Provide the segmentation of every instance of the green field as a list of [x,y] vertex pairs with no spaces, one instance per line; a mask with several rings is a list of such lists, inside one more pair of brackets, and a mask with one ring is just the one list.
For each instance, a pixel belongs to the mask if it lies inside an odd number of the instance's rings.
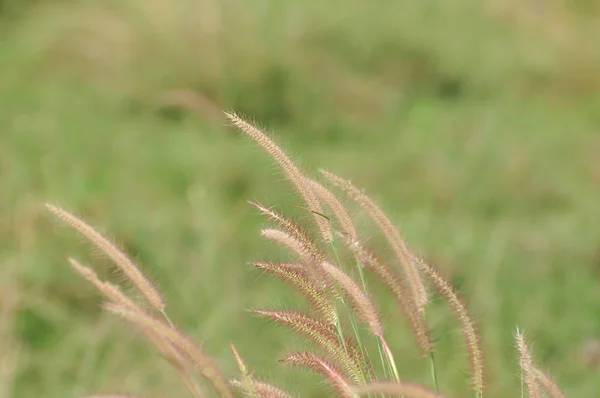
[[[179,377],[137,332],[101,309],[102,298],[73,272],[65,259],[70,255],[93,265],[102,277],[122,281],[107,260],[74,233],[53,220],[42,205],[49,201],[79,215],[126,249],[168,298],[169,316],[206,349],[232,378],[239,374],[228,344],[232,341],[257,375],[302,396],[327,396],[320,378],[277,363],[283,353],[307,346],[303,340],[247,311],[252,308],[292,308],[299,298],[281,284],[249,266],[253,260],[286,260],[286,254],[258,235],[267,222],[246,202],[251,199],[295,215],[301,202],[267,155],[228,125],[221,110],[234,110],[266,128],[310,176],[322,167],[352,180],[377,200],[397,224],[412,248],[433,263],[459,287],[479,326],[486,355],[488,397],[520,397],[519,367],[512,334],[518,327],[526,332],[538,362],[553,375],[569,397],[600,397],[600,370],[586,347],[600,339],[600,42],[599,5],[594,1],[391,1],[176,0],[0,1],[0,397],[60,398],[114,392],[156,397],[187,396]],[[429,318],[438,346],[437,360],[441,388],[449,397],[468,397],[468,367],[457,322],[440,300],[432,301]],[[430,385],[429,363],[419,357],[412,338],[392,301],[373,287],[403,379]],[[377,229],[359,214],[361,231],[376,247],[384,247]]]

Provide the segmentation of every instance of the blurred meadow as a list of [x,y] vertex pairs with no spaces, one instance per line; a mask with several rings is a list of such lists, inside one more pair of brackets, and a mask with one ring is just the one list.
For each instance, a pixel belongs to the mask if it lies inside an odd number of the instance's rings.
[[[221,111],[230,109],[257,121],[314,177],[320,167],[350,179],[378,201],[402,231],[410,246],[440,268],[460,289],[479,326],[487,358],[488,398],[519,396],[519,368],[512,336],[517,326],[528,334],[537,361],[556,378],[568,397],[600,397],[600,370],[597,349],[600,333],[600,3],[594,0],[318,1],[254,0],[0,0],[0,397],[74,397],[95,393],[119,392],[155,397],[187,396],[175,372],[137,332],[101,309],[102,298],[73,272],[65,259],[70,255],[94,266],[102,277],[115,279],[114,268],[72,231],[59,225],[42,207],[49,201],[77,214],[123,246],[167,296],[170,316],[211,354],[231,378],[238,372],[228,344],[232,341],[257,375],[302,396],[326,396],[319,378],[277,363],[282,353],[305,342],[246,310],[250,308],[292,307],[299,298],[280,283],[249,266],[253,260],[288,258],[258,234],[265,222],[246,201],[254,200],[297,215],[300,202],[270,159],[227,124]],[[436,339],[440,386],[450,397],[467,397],[468,369],[457,323],[441,301],[433,301],[429,318]],[[419,358],[413,339],[388,295],[374,290],[403,379],[430,385],[428,362]],[[363,216],[360,228],[371,244],[384,246],[376,230]]]

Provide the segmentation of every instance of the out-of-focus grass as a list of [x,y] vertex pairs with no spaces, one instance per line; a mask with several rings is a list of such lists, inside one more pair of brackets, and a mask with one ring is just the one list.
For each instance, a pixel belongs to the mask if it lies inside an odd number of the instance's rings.
[[[600,336],[600,125],[599,28],[591,16],[599,11],[594,2],[487,2],[379,2],[186,1],[40,1],[12,9],[1,25],[0,81],[0,397],[59,397],[111,391],[172,396],[182,390],[176,376],[133,332],[100,310],[98,295],[71,272],[64,258],[70,254],[93,263],[104,277],[114,277],[105,260],[43,213],[40,205],[47,200],[72,210],[113,237],[133,255],[168,297],[171,317],[193,336],[234,376],[235,366],[227,344],[232,340],[258,374],[296,392],[318,394],[318,380],[274,363],[285,350],[304,344],[247,313],[245,308],[291,306],[298,299],[277,282],[261,276],[246,264],[252,260],[285,257],[256,234],[263,221],[244,201],[254,199],[290,212],[297,201],[265,156],[226,127],[219,110],[233,108],[275,131],[277,138],[309,171],[322,167],[344,175],[379,199],[415,249],[433,261],[460,286],[479,323],[487,356],[490,397],[512,396],[518,389],[516,356],[511,335],[517,325],[531,336],[538,361],[554,375],[570,397],[592,397],[600,391],[599,369],[587,368],[582,346]],[[434,300],[430,316],[439,347],[440,386],[452,396],[464,396],[467,370],[457,327],[445,308]],[[393,304],[380,296],[402,378],[429,383],[427,362],[418,358],[410,337]],[[365,220],[363,231],[376,243],[380,238]]]

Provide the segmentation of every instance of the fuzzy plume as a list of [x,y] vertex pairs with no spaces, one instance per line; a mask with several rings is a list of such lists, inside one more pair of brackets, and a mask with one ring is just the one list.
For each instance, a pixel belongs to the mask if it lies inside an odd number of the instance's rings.
[[267,152],[278,164],[303,198],[309,209],[313,214],[316,223],[324,240],[327,241],[332,241],[332,235],[328,224],[322,215],[322,209],[315,195],[306,182],[305,178],[295,164],[276,143],[263,132],[234,113],[225,113],[231,122],[240,130],[249,136]]

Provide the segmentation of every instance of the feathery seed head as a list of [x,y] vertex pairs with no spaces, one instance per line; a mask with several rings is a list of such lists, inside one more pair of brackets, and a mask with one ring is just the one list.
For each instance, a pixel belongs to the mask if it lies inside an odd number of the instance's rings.
[[360,262],[375,274],[381,281],[395,296],[398,306],[407,322],[415,338],[422,356],[426,356],[433,352],[433,344],[424,316],[423,312],[418,310],[413,300],[413,296],[406,292],[406,288],[404,283],[396,273],[387,265],[378,258],[375,254],[371,252],[360,242],[355,242],[355,244],[349,247],[354,250]]
[[349,383],[344,376],[342,372],[333,365],[311,353],[306,352],[304,353],[297,353],[288,355],[281,360],[280,362],[309,369],[325,377],[332,388],[338,393],[340,398],[354,398],[358,396],[353,391]]
[[248,135],[268,153],[279,165],[289,179],[295,186],[297,191],[301,195],[308,207],[313,213],[315,221],[319,229],[324,240],[328,242],[332,240],[331,232],[328,223],[319,215],[323,213],[320,205],[312,190],[307,184],[303,175],[295,164],[278,145],[273,142],[266,134],[234,113],[225,113],[231,122],[240,130]]
[[248,370],[246,365],[242,358],[235,347],[232,343],[230,343],[230,347],[236,360],[236,362],[240,371],[245,378],[248,374]]
[[438,291],[446,300],[448,304],[457,317],[461,327],[461,331],[466,345],[471,366],[471,377],[473,389],[481,395],[483,395],[484,385],[484,363],[479,334],[476,326],[462,298],[450,283],[434,268],[420,259],[415,259],[420,268],[430,279]]
[[352,308],[360,319],[369,326],[372,333],[376,336],[383,336],[383,328],[381,324],[377,310],[364,290],[360,288],[352,278],[339,268],[325,261],[321,263],[323,269],[331,279],[338,283],[345,293],[345,295],[348,299]]
[[406,275],[413,296],[413,300],[420,311],[423,311],[428,301],[427,293],[420,276],[417,268],[413,261],[409,250],[400,233],[385,214],[374,201],[357,188],[349,181],[344,179],[324,170],[320,170],[323,175],[333,184],[346,192],[350,198],[363,208],[363,209],[376,223],[388,241],[391,247],[402,266]]
[[46,207],[56,216],[65,223],[75,229],[93,244],[105,253],[117,266],[130,281],[141,293],[146,299],[150,305],[158,311],[163,312],[166,306],[162,297],[157,290],[141,272],[137,266],[120,250],[112,243],[93,228],[77,217],[54,205],[46,204]]
[[367,371],[364,366],[365,362],[360,351],[355,342],[347,338],[343,343],[339,339],[335,327],[330,324],[315,319],[305,314],[294,311],[270,311],[254,310],[255,313],[269,318],[278,323],[290,328],[305,337],[325,351],[331,359],[336,361],[350,378],[355,381],[360,380],[362,375]]
[[341,227],[344,234],[354,240],[358,240],[358,233],[348,212],[342,204],[336,197],[335,195],[322,185],[316,181],[308,178],[306,178],[306,182],[314,192],[319,200],[326,205],[332,211]]
[[[199,386],[192,376],[187,368],[181,355],[174,346],[164,339],[152,329],[142,327],[142,331],[181,376],[184,383],[193,396],[198,397],[202,396]],[[127,296],[120,291],[118,287],[106,282],[100,281],[95,272],[91,269],[82,265],[75,259],[69,258],[70,265],[85,279],[94,285],[100,293],[113,303],[129,310],[139,313],[143,313],[143,310]]]
[[70,257],[68,260],[74,270],[80,274],[85,279],[94,285],[99,292],[112,302],[133,310],[141,311],[140,307],[127,296],[121,292],[119,288],[107,282],[102,282],[91,268],[86,267],[82,265],[76,260]]
[[150,331],[158,336],[162,340],[169,343],[185,356],[195,367],[200,374],[207,379],[219,396],[225,398],[234,398],[226,380],[221,372],[209,357],[195,344],[188,338],[175,329],[161,321],[147,314],[141,312],[135,311],[121,305],[110,304],[106,304],[105,308],[109,311],[124,318],[143,331]]
[[308,272],[301,266],[290,264],[258,262],[253,265],[266,273],[272,275],[286,283],[305,297],[312,307],[323,319],[327,324],[335,325],[338,320],[337,312],[335,307],[319,284],[314,283],[314,279],[310,278]]
[[253,398],[293,398],[289,394],[278,388],[270,384],[251,378],[248,380],[238,380],[234,379],[229,382],[231,385],[243,391],[246,396]]
[[302,252],[310,255],[312,261],[319,262],[325,257],[318,248],[316,244],[301,227],[278,212],[270,208],[267,208],[255,202],[249,202],[250,204],[258,209],[276,223],[293,238],[295,244],[302,246]]
[[261,229],[261,235],[279,244],[280,245],[289,249],[295,254],[303,261],[309,265],[314,260],[314,254],[308,251],[309,249],[301,242],[290,234],[284,231],[277,229]]
[[516,344],[520,357],[520,363],[522,374],[522,378],[527,387],[528,393],[530,398],[540,398],[542,397],[539,386],[531,354],[525,340],[524,335],[518,328],[515,333],[515,338]]
[[565,394],[561,390],[554,380],[546,373],[535,367],[534,366],[533,372],[536,379],[543,388],[547,394],[549,398],[565,398]]

